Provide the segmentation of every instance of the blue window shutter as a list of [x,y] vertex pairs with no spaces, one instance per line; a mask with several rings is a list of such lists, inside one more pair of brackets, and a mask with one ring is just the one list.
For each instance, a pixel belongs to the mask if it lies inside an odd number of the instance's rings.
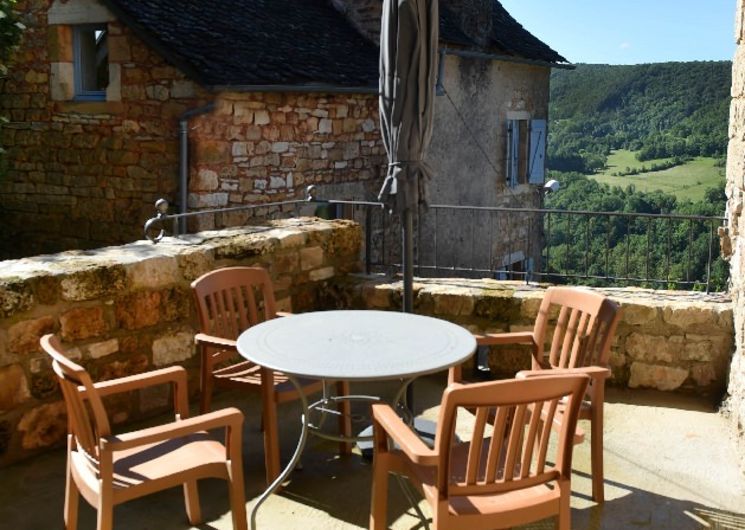
[[508,120],[507,125],[507,143],[506,178],[508,185],[512,187],[516,186],[518,182],[519,154],[519,141],[520,137],[518,120]]
[[547,124],[546,120],[540,119],[530,121],[530,138],[528,168],[529,183],[534,184],[542,184],[545,179],[546,131],[547,133]]

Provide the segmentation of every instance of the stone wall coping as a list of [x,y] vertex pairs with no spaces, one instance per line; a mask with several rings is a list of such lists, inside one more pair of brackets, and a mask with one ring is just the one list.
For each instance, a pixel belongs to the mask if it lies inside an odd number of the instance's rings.
[[[729,293],[723,292],[711,293],[684,291],[665,291],[633,287],[617,288],[605,288],[581,286],[574,287],[603,293],[621,305],[642,305],[646,307],[693,306],[709,307],[724,311],[732,309],[732,301]],[[441,293],[446,292],[453,295],[464,295],[471,296],[475,294],[490,295],[513,296],[517,298],[542,298],[545,291],[550,285],[548,284],[488,279],[438,278],[414,278],[414,295],[429,293]],[[355,280],[379,289],[389,289],[395,291],[402,291],[403,287],[402,281],[394,280],[385,275],[370,275],[354,274]]]
[[[236,227],[163,238],[157,245],[145,239],[122,245],[105,247],[91,250],[73,250],[54,254],[42,255],[0,262],[0,284],[28,279],[42,274],[53,275],[67,274],[104,266],[122,265],[127,266],[151,259],[176,256],[188,254],[196,249],[203,250],[205,245],[213,249],[236,244],[251,246],[256,243],[275,240],[284,247],[282,241],[311,233],[328,232],[338,227],[355,225],[352,221],[338,220],[329,221],[311,217],[269,221],[262,225]],[[305,239],[304,237],[292,246],[301,246]]]

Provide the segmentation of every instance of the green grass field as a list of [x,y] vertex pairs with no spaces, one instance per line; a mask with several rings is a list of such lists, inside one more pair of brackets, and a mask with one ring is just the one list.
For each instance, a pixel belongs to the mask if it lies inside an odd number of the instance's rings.
[[632,184],[640,191],[651,191],[660,190],[674,195],[680,199],[699,200],[703,198],[706,189],[720,184],[724,179],[724,168],[716,167],[714,158],[698,157],[683,165],[664,170],[625,176],[612,176],[614,172],[623,171],[627,168],[639,168],[643,165],[649,166],[655,162],[659,163],[670,159],[663,159],[640,162],[635,157],[635,153],[627,150],[613,151],[608,158],[607,166],[604,171],[591,176],[598,181],[613,186],[625,187]]

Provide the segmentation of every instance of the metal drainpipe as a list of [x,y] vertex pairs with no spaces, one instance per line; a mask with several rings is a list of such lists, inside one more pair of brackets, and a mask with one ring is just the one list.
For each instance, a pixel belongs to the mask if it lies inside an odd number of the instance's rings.
[[[188,123],[191,118],[198,115],[210,112],[216,107],[213,101],[209,104],[186,111],[179,118],[179,188],[178,192],[179,198],[179,213],[187,213],[189,164],[188,160],[188,136],[189,132]],[[186,218],[178,218],[178,234],[186,233]]]

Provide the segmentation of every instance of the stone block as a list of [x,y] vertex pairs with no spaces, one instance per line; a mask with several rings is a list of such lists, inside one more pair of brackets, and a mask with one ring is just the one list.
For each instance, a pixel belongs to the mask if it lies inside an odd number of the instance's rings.
[[438,315],[463,316],[471,315],[474,311],[475,303],[473,297],[467,295],[453,290],[443,289],[428,289],[431,293],[434,303],[434,313]]
[[148,357],[142,353],[128,358],[123,361],[115,361],[99,367],[97,380],[103,381],[115,379],[145,372],[149,366]]
[[90,358],[97,359],[110,355],[119,351],[119,343],[118,339],[114,338],[109,340],[92,344],[87,347]]
[[273,256],[272,271],[274,275],[285,274],[291,274],[298,271],[299,263],[300,260],[299,253],[294,251],[290,252],[277,253]]
[[308,237],[306,233],[297,231],[280,229],[274,231],[279,242],[281,248],[294,248],[303,246],[306,242]]
[[331,278],[335,275],[335,271],[334,267],[326,267],[324,268],[318,269],[310,271],[309,276],[310,281],[320,281],[325,280]]
[[630,376],[628,385],[632,388],[645,387],[666,391],[678,390],[688,377],[689,373],[687,369],[678,367],[650,364],[639,362],[632,362],[630,369]]
[[109,55],[109,62],[124,63],[131,61],[131,52],[128,38],[124,36],[119,36],[109,35],[107,38],[107,43]]
[[213,255],[211,251],[201,249],[193,252],[178,254],[176,258],[181,275],[185,281],[190,282],[213,269],[214,265]]
[[208,169],[200,169],[195,177],[193,177],[190,183],[190,189],[194,191],[213,191],[219,188],[219,180],[216,172]]
[[104,306],[99,306],[75,308],[68,311],[60,316],[61,334],[63,340],[72,341],[102,336],[110,329],[105,317]]
[[27,380],[23,368],[18,364],[13,364],[8,366],[0,368],[0,413],[11,410],[26,401],[30,396]]
[[194,334],[190,332],[179,332],[172,335],[165,336],[157,339],[153,342],[153,364],[158,367],[173,364],[191,358],[195,353]]
[[712,383],[717,382],[719,378],[713,366],[709,363],[705,364],[697,364],[691,367],[690,374],[691,378],[698,387],[709,387]]
[[130,330],[139,329],[157,324],[160,320],[160,315],[161,293],[157,291],[140,291],[123,297],[116,302],[115,307],[115,314],[118,325],[123,328]]
[[626,340],[625,346],[627,354],[632,358],[636,360],[642,360],[672,362],[675,356],[679,354],[683,350],[684,340],[682,336],[669,337],[663,336],[650,335],[639,333],[632,333]]
[[701,304],[688,304],[684,306],[665,306],[663,314],[663,320],[667,323],[688,331],[693,331],[700,330],[704,332],[710,329],[711,325],[716,323],[716,314],[712,312],[710,308],[706,307]]
[[2,280],[0,283],[0,318],[7,318],[21,312],[29,310],[35,303],[34,295],[31,286],[28,282],[15,281],[11,280]]
[[219,165],[223,164],[228,165],[232,163],[232,147],[231,142],[226,141],[208,140],[199,140],[195,146],[195,158],[194,162],[198,165],[202,164],[207,165]]
[[67,433],[67,415],[64,401],[59,401],[40,406],[29,411],[22,417],[18,425],[18,431],[23,433],[21,445],[23,449],[30,450],[50,447],[62,442],[65,438]]
[[264,110],[257,110],[254,112],[254,116],[253,123],[258,126],[270,124],[270,117],[268,111]]
[[622,307],[622,318],[625,323],[636,326],[641,326],[653,324],[659,317],[659,309],[653,306],[638,304],[634,304],[624,304]]
[[113,295],[125,289],[126,285],[126,271],[123,265],[109,265],[89,268],[79,271],[72,272],[60,282],[62,299],[69,301],[81,301],[98,299]]
[[323,265],[324,259],[324,253],[321,247],[316,246],[314,247],[300,249],[300,262],[301,270],[305,271],[317,268]]
[[26,354],[40,351],[39,341],[41,336],[54,331],[55,320],[50,316],[44,316],[37,319],[24,321],[18,323],[9,328],[8,333],[8,348],[11,353]]
[[180,272],[176,258],[171,256],[161,256],[143,260],[136,263],[129,267],[128,271],[131,285],[133,289],[139,289],[146,288],[151,289],[160,288],[171,285],[181,281]]

